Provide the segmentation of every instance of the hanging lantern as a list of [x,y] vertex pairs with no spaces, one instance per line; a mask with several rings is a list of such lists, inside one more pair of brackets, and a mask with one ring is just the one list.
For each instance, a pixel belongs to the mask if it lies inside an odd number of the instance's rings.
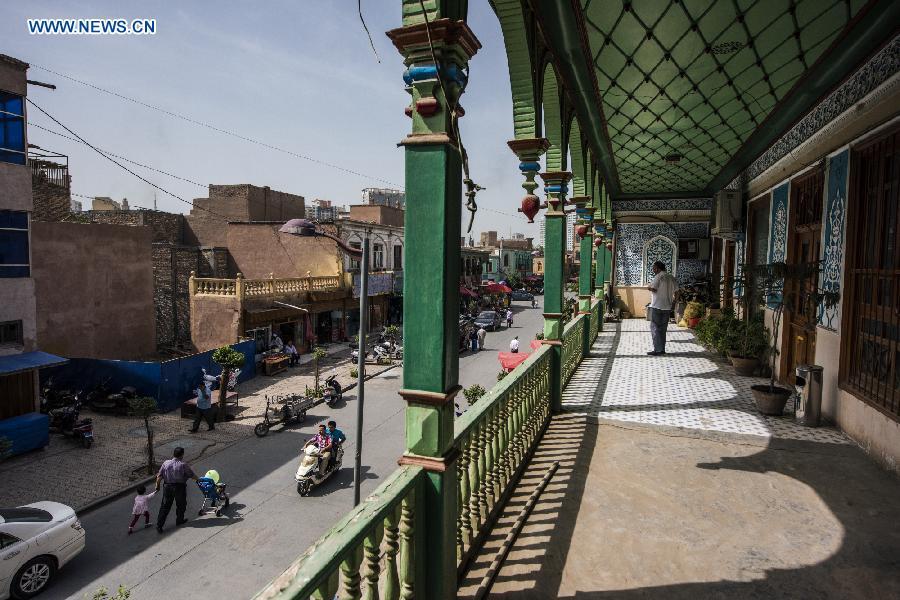
[[594,246],[598,248],[602,245],[603,241],[601,237],[596,237],[594,240]]
[[613,245],[611,242],[606,244],[607,250],[612,251],[613,249]]
[[588,230],[588,226],[583,224],[581,225],[576,226],[575,231],[579,238],[585,238],[587,234]]
[[534,195],[526,195],[522,200],[519,212],[522,212],[528,219],[530,223],[534,223],[533,219],[540,209],[540,202],[538,197]]

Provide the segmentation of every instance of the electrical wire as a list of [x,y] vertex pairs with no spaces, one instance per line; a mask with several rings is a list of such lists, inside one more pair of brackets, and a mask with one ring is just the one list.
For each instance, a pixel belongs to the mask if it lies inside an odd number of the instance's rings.
[[272,150],[363,178],[383,183],[402,190],[403,188],[388,180],[363,173],[324,161],[243,135],[182,114],[147,103],[137,99],[58,72],[43,66],[31,63],[30,67],[34,67],[93,89],[162,113],[171,117],[202,127]]
[[370,32],[367,26],[364,18],[362,12],[361,4],[363,0],[358,0],[358,12],[360,20],[365,31],[368,37],[369,43],[378,63],[382,63],[376,49]]
[[27,102],[33,106],[50,119],[84,144],[106,159],[152,187],[180,201],[193,207],[207,212],[227,222],[230,220],[227,217],[206,208],[198,205],[177,195],[158,185],[132,170],[114,158],[104,152],[86,140],[74,131],[61,122],[29,98],[27,98]]

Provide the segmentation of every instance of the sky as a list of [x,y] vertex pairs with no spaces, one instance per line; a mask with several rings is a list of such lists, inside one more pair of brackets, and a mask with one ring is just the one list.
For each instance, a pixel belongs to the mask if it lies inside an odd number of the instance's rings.
[[[362,0],[362,8],[380,63],[371,49],[353,0],[314,0],[249,3],[232,1],[200,2],[49,1],[5,3],[0,8],[0,52],[30,63],[29,79],[57,85],[56,91],[29,85],[29,99],[96,147],[184,179],[178,179],[125,163],[145,178],[187,200],[207,196],[205,185],[247,183],[342,204],[358,203],[364,187],[404,187],[404,152],[396,145],[412,128],[403,111],[410,101],[402,80],[403,60],[383,32],[400,26],[400,0]],[[518,232],[537,237],[539,229],[516,211],[523,193],[517,159],[505,144],[513,135],[512,110],[506,58],[499,24],[487,0],[470,1],[468,22],[483,46],[470,63],[470,81],[461,102],[467,113],[459,122],[474,181],[487,188],[476,197],[480,208],[472,230],[476,241],[481,231]],[[131,206],[153,208],[155,190],[84,145],[36,128],[63,129],[34,107],[29,107],[29,143],[68,156],[73,194],[127,198]],[[156,18],[157,34],[150,36],[110,35],[29,35],[28,18]],[[312,159],[308,160],[218,132],[74,82],[61,74]],[[191,206],[161,192],[155,192],[159,210],[188,213]],[[323,161],[364,176],[321,165]],[[89,199],[76,197],[89,209]]]

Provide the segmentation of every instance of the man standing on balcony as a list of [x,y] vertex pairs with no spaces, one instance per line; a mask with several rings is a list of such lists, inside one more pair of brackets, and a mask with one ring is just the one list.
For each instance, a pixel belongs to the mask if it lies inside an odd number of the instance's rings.
[[646,353],[652,356],[665,355],[666,332],[674,300],[674,295],[677,285],[675,279],[666,270],[665,264],[657,260],[652,267],[654,277],[647,289],[651,292],[651,302],[649,307],[650,327],[653,346],[653,350]]

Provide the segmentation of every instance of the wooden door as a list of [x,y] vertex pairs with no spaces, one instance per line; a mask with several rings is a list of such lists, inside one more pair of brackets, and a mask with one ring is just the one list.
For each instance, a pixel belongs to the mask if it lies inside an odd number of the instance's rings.
[[[814,271],[805,281],[786,281],[784,293],[789,300],[782,315],[783,323],[781,381],[794,385],[797,365],[814,363],[816,338],[816,311],[810,309],[809,295],[815,293],[818,285],[818,271]],[[824,176],[819,168],[791,183],[791,204],[787,263],[793,265],[811,264],[820,262],[821,222]],[[795,310],[788,310],[792,304]]]
[[0,419],[6,419],[35,411],[35,386],[34,371],[26,371],[0,377]]

